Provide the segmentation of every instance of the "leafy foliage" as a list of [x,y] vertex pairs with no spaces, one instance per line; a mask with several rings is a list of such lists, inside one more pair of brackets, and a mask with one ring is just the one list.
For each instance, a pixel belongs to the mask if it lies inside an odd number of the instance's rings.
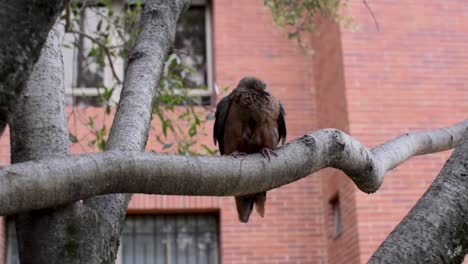
[[[106,86],[95,80],[102,80],[103,76],[98,76],[90,81],[91,85],[84,83],[89,87],[96,87],[98,94],[97,98],[83,97],[103,109],[103,119],[98,122],[96,116],[80,117],[83,123],[87,128],[91,137],[80,137],[70,132],[69,138],[72,143],[79,144],[83,138],[87,138],[89,147],[104,150],[108,134],[108,126],[106,127],[106,116],[111,116],[113,107],[119,103],[112,100],[114,93],[122,84],[116,66],[118,60],[128,61],[128,57],[134,44],[139,31],[139,21],[143,7],[141,1],[128,1],[133,4],[125,5],[124,10],[117,9],[111,0],[104,0],[92,6],[86,6],[86,2],[78,0],[72,0],[67,7],[66,12],[62,18],[65,25],[65,31],[74,36],[73,41],[64,43],[64,47],[76,49],[83,68],[81,70],[85,76],[102,74],[103,68],[108,65],[112,70],[114,80],[112,85]],[[167,59],[162,77],[158,85],[159,93],[153,108],[153,125],[152,129],[156,135],[149,140],[159,143],[161,151],[183,154],[195,154],[199,152],[210,155],[216,154],[217,151],[199,142],[199,136],[206,136],[205,124],[211,120],[213,116],[202,106],[200,97],[191,96],[187,84],[193,69],[183,64],[177,54],[171,54]],[[94,23],[84,31],[84,17],[93,14]],[[83,45],[83,39],[87,39],[87,45]]]
[[[204,144],[198,144],[198,136],[207,136],[204,127],[207,121],[214,119],[201,105],[201,99],[190,95],[190,89],[187,89],[188,78],[193,69],[183,64],[177,54],[173,54],[169,56],[164,69],[164,73],[159,82],[159,94],[153,109],[153,113],[158,117],[161,124],[159,133],[156,136],[156,141],[162,145],[164,151],[171,151],[180,154],[197,154],[201,148],[205,153],[211,155],[218,153]],[[152,128],[157,131],[159,128]]]
[[348,0],[299,0],[295,1],[273,0],[265,0],[265,4],[271,11],[273,19],[278,26],[286,31],[289,39],[293,39],[297,41],[301,47],[308,48],[307,43],[303,40],[306,33],[311,32],[316,28],[317,18],[320,15],[325,16],[337,22],[343,22],[347,25],[351,25],[352,20],[348,17],[344,16],[341,11],[347,6]]

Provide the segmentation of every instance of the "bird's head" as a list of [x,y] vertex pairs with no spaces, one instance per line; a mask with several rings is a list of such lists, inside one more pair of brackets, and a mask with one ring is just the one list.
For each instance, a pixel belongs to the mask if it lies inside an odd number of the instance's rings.
[[238,87],[243,87],[259,91],[265,91],[267,87],[266,83],[263,81],[255,77],[245,77],[239,82]]

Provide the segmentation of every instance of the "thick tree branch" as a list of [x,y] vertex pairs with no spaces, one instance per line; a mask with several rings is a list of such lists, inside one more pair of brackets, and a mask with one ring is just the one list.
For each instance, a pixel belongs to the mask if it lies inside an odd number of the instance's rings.
[[[17,99],[10,128],[11,132],[11,150],[13,163],[25,161],[64,156],[69,155],[68,132],[65,112],[64,87],[64,71],[61,50],[60,24],[56,24],[50,32],[47,40],[42,49],[40,57],[33,70],[25,86],[21,91]],[[15,219],[17,232],[19,253],[21,263],[76,263],[78,249],[89,247],[89,241],[83,239],[75,241],[73,236],[67,232],[70,226],[75,224],[75,212],[82,208],[82,204],[77,202],[54,210],[40,210],[17,215]],[[77,249],[72,255],[68,249],[72,240],[75,244]],[[82,257],[89,256],[83,253]]]
[[46,40],[49,31],[52,27],[64,6],[65,0],[11,0],[0,2],[0,136],[6,124],[9,113],[12,109],[16,98],[28,77],[40,54],[42,46]]
[[383,243],[371,258],[369,263],[461,263],[468,251],[468,224],[467,220],[468,210],[468,179],[468,130],[466,130],[463,141],[459,144],[433,183],[423,196],[409,213]]
[[60,25],[58,23],[50,32],[47,40],[42,49],[40,57],[37,63],[36,63],[30,76],[17,98],[17,103],[13,112],[14,117],[11,126],[11,158],[13,163],[23,162],[29,160],[35,160],[54,157],[65,156],[69,154],[68,133],[65,110],[64,88],[64,70],[62,58],[61,45]]
[[163,1],[147,1],[144,10],[140,26],[140,31],[135,45],[129,58],[129,64],[120,98],[119,106],[110,132],[107,149],[134,150],[144,150],[148,136],[152,111],[153,102],[157,93],[157,83],[160,78],[165,61],[174,43],[176,26],[177,21],[182,12],[188,7],[189,0],[165,0]]
[[[64,158],[31,162],[8,166],[0,170],[0,214],[9,214],[17,212],[54,206],[98,195],[112,193],[135,193],[189,195],[230,196],[248,194],[273,189],[300,179],[325,167],[333,167],[343,170],[363,192],[375,192],[381,185],[385,172],[411,157],[410,155],[396,155],[399,148],[415,155],[451,149],[460,142],[463,132],[468,126],[468,120],[450,127],[431,131],[406,134],[375,148],[371,151],[345,133],[335,129],[324,129],[304,136],[286,145],[278,150],[279,156],[268,162],[257,154],[238,159],[230,157],[208,157],[200,156],[194,157],[122,151],[111,151],[103,153],[87,154]],[[419,145],[429,140],[440,145],[427,144]],[[386,162],[390,158],[392,162]]]
[[[154,100],[156,93],[157,83],[160,77],[166,57],[172,48],[175,36],[177,22],[182,13],[189,5],[189,0],[150,0],[145,2],[144,10],[140,24],[140,31],[130,57],[118,108],[116,113],[106,146],[106,150],[120,150],[143,151],[147,141]],[[116,254],[123,222],[131,194],[114,194],[95,197],[82,202],[85,206],[92,209],[96,213],[94,234],[97,238],[93,243],[97,253],[101,258],[92,263],[106,263],[114,261]],[[101,194],[120,193],[116,192],[106,192]],[[114,174],[115,178],[120,177]]]

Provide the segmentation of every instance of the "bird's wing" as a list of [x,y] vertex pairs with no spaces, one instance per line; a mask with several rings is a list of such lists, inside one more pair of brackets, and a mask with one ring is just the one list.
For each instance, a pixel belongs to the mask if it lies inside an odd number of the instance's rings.
[[285,111],[280,101],[279,104],[280,112],[279,114],[277,124],[278,122],[278,129],[279,135],[278,142],[281,141],[283,146],[284,144],[286,139],[287,133],[285,117],[286,115]]
[[218,143],[220,154],[223,155],[224,153],[224,132],[225,124],[231,103],[232,94],[230,94],[222,99],[217,105],[216,110],[214,127],[213,128],[213,134],[214,144]]

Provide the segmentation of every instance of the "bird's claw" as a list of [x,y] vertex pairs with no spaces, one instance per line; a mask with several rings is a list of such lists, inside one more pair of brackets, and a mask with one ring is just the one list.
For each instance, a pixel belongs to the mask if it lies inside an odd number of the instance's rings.
[[231,156],[235,158],[237,158],[247,156],[247,153],[243,152],[235,151],[232,153],[231,152]]
[[275,157],[279,155],[273,150],[268,148],[262,148],[260,151],[260,153],[263,157],[268,159],[268,161],[271,161],[271,156],[275,156]]

